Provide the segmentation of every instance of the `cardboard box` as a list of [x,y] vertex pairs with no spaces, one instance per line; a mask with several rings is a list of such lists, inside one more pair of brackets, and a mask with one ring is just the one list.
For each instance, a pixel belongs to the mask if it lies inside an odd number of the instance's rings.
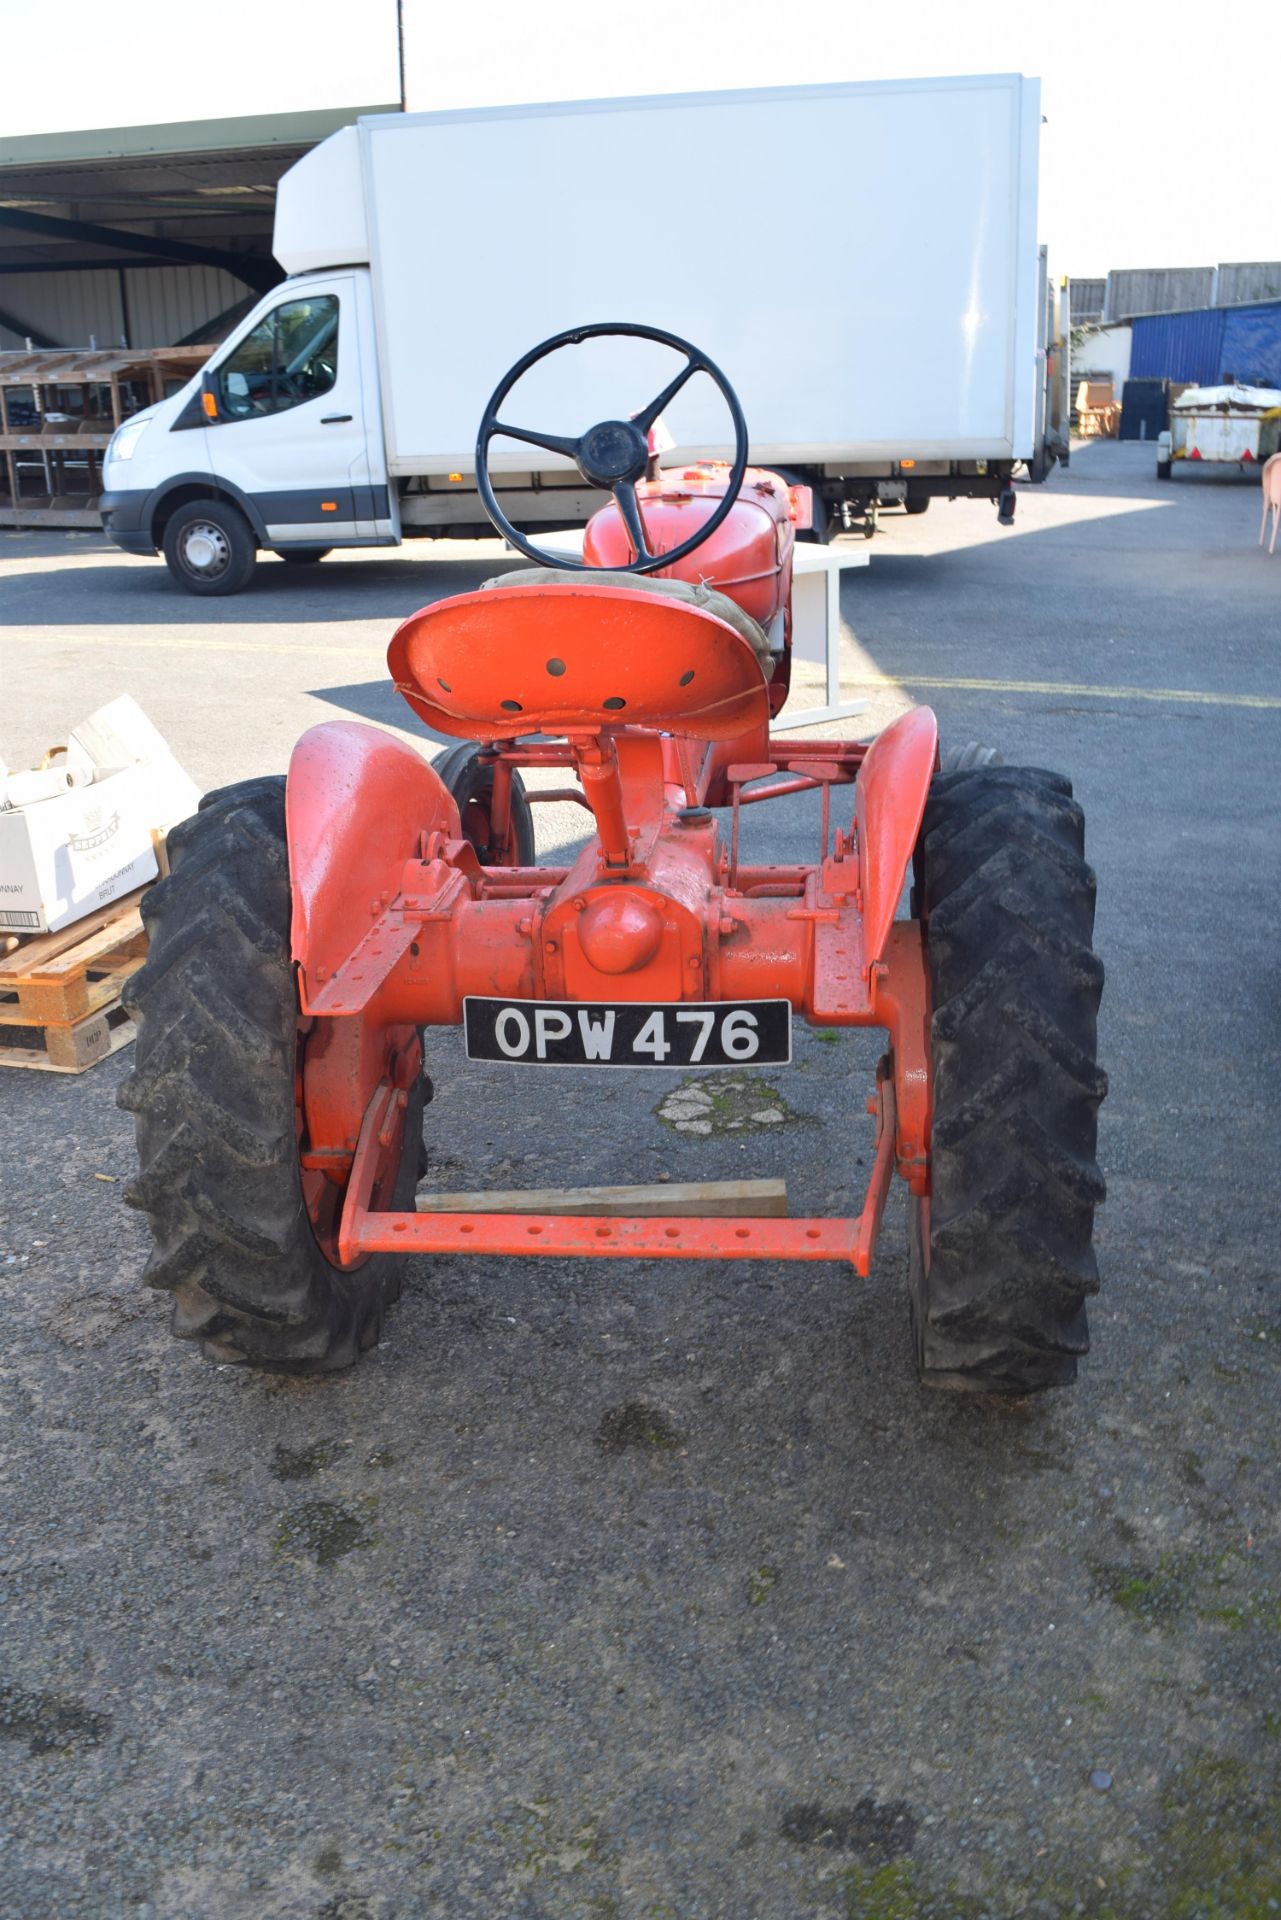
[[157,846],[169,829],[195,811],[201,794],[134,702],[126,696],[106,706],[75,730],[69,744],[70,761],[93,764],[93,781],[31,804],[0,809],[0,930],[22,933],[56,931],[157,877]]

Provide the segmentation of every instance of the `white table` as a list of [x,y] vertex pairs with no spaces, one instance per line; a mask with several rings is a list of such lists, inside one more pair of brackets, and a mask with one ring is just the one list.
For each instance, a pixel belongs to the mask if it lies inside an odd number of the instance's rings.
[[[856,716],[865,710],[866,701],[842,701],[840,687],[840,576],[851,569],[869,566],[870,556],[866,551],[800,542],[794,546],[792,605],[792,660],[818,663],[824,666],[826,699],[823,705],[794,711],[786,707],[773,724],[772,731],[778,732]],[[539,542],[548,552],[570,558],[581,558],[584,530],[579,527],[539,536]]]
[[825,705],[794,711],[786,707],[772,725],[775,732],[856,716],[865,710],[866,702],[840,700],[840,576],[849,569],[867,567],[871,556],[865,551],[798,542],[794,548],[792,606],[792,660],[819,662],[825,667]]

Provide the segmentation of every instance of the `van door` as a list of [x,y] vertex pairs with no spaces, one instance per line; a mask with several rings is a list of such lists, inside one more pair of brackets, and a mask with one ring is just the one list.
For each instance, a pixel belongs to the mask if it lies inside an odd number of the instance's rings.
[[354,544],[377,538],[363,405],[360,324],[354,277],[345,274],[282,286],[279,301],[208,370],[218,410],[206,433],[212,471],[249,498],[265,524],[267,543],[273,546]]

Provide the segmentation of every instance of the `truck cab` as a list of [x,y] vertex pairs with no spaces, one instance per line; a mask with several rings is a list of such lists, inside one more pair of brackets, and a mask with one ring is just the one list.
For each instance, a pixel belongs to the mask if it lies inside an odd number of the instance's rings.
[[299,559],[312,559],[337,546],[395,543],[400,536],[383,453],[368,270],[300,276],[272,291],[238,327],[205,368],[179,393],[124,424],[108,448],[102,509],[105,529],[116,544],[133,553],[162,552],[179,583],[196,593],[226,593],[246,584],[259,546]]

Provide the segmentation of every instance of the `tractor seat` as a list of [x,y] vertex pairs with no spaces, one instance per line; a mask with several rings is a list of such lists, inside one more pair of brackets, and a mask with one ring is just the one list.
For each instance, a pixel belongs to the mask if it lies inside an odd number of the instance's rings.
[[658,593],[709,612],[729,625],[752,647],[767,681],[772,679],[775,664],[768,637],[762,626],[733,599],[706,584],[605,569],[575,570],[534,567],[517,569],[481,582],[481,590],[522,586],[575,585],[610,586]]
[[482,741],[543,733],[561,735],[640,725],[704,740],[727,739],[768,723],[770,656],[766,637],[758,623],[727,597],[707,587],[604,570],[576,571],[522,569],[486,583],[481,589],[427,605],[402,623],[391,640],[387,658],[394,685],[421,720],[440,733]]

